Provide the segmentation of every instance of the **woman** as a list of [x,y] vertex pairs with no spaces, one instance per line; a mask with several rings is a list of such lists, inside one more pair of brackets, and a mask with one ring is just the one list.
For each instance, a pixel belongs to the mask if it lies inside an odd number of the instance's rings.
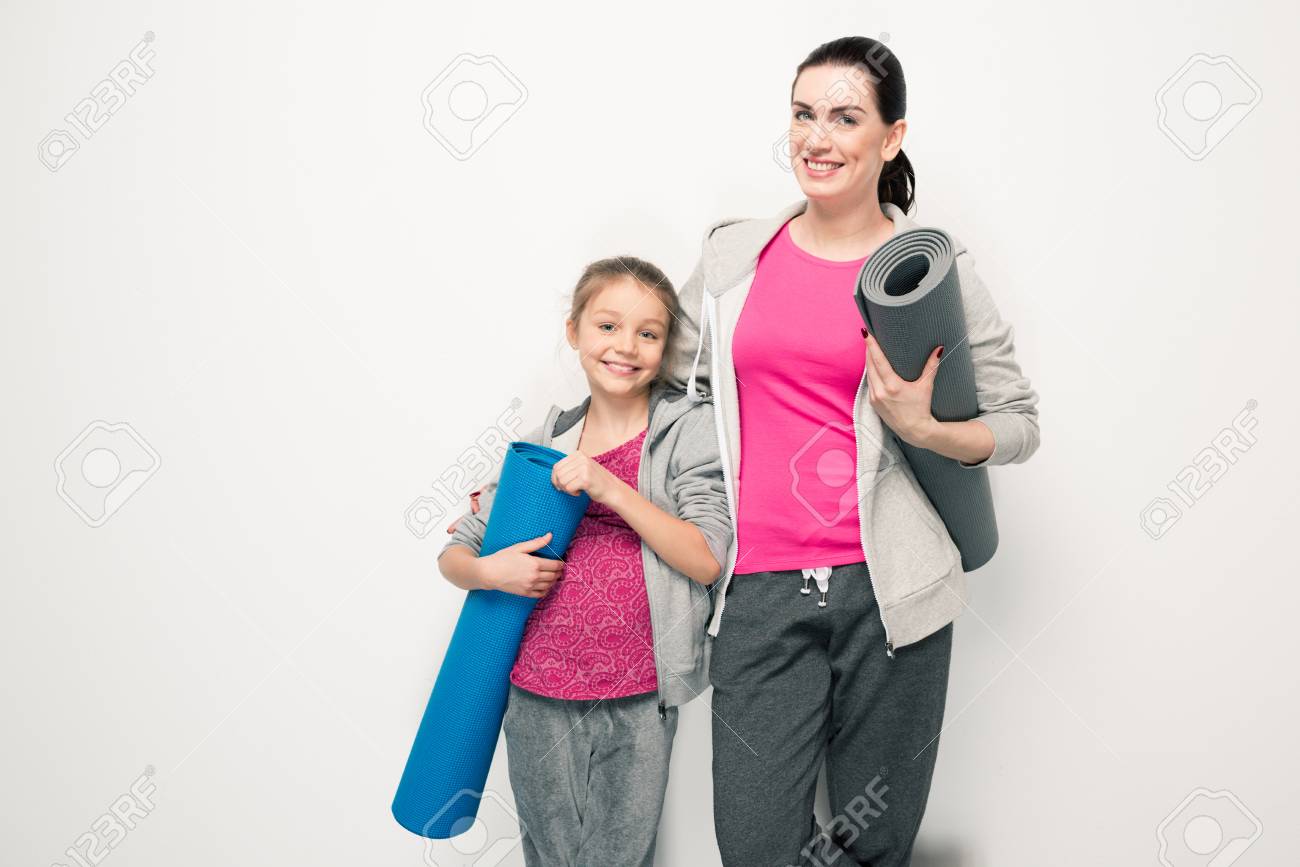
[[[737,534],[713,599],[711,664],[715,827],[724,864],[737,867],[830,863],[842,849],[847,863],[906,866],[925,809],[943,717],[954,619],[965,605],[967,588],[958,550],[899,450],[898,439],[978,468],[1026,461],[1038,447],[1037,396],[1015,361],[1012,327],[1001,319],[965,248],[954,238],[980,415],[969,421],[939,422],[929,413],[932,384],[945,347],[935,347],[920,378],[910,383],[897,376],[861,320],[852,297],[864,261],[889,238],[910,227],[914,173],[901,148],[905,130],[905,82],[898,58],[877,40],[853,36],[821,45],[798,67],[792,88],[790,134],[792,168],[805,198],[768,219],[719,220],[706,231],[700,261],[680,292],[683,338],[665,362],[665,377],[698,399],[712,390],[725,480]],[[834,821],[823,831],[813,816],[815,781],[824,758]]]

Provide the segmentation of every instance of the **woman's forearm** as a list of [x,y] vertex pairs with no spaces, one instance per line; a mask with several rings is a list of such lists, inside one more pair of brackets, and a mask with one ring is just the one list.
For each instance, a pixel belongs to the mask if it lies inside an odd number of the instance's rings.
[[912,444],[968,464],[976,464],[991,456],[996,444],[991,429],[977,419],[946,422],[934,420]]
[[468,546],[457,544],[448,548],[438,559],[437,564],[444,577],[452,584],[467,591],[479,589],[494,589],[481,566],[481,560]]
[[669,514],[650,502],[637,491],[620,480],[613,496],[605,504],[618,513],[649,547],[671,566],[701,584],[710,585],[721,573],[722,568],[712,553],[702,532],[693,524]]

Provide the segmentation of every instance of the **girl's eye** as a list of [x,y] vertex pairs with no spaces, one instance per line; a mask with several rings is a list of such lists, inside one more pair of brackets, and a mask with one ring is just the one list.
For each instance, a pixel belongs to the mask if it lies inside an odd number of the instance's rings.
[[642,336],[646,337],[649,339],[657,339],[657,335],[654,332],[648,331],[641,332]]
[[608,326],[609,328],[613,328],[616,326],[612,323],[602,323],[597,327],[604,330]]

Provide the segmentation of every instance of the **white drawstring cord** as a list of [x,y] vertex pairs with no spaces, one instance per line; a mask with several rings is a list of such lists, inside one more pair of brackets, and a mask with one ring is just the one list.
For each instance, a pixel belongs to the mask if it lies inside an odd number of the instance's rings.
[[817,607],[827,607],[826,599],[832,567],[828,566],[803,568],[804,585],[799,592],[806,595],[810,593],[808,584],[810,579],[815,580],[821,595]]

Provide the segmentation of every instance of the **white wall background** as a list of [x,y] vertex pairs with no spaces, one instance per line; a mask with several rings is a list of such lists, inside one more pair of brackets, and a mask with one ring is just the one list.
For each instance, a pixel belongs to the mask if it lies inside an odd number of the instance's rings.
[[[946,726],[916,865],[1158,864],[1157,828],[1195,788],[1231,792],[1264,828],[1235,864],[1287,865],[1296,851],[1297,639],[1296,498],[1297,178],[1293,4],[1135,3],[723,4],[337,4],[7,3],[3,12],[3,298],[4,475],[0,839],[5,864],[77,863],[65,853],[150,766],[157,807],[110,851],[111,864],[423,864],[425,846],[393,822],[388,805],[462,599],[434,570],[442,529],[421,539],[405,527],[404,512],[517,397],[525,424],[581,397],[585,383],[561,335],[564,294],[589,259],[626,251],[659,263],[679,285],[694,264],[704,226],[720,216],[767,215],[801,195],[773,160],[795,64],[818,43],[843,35],[888,35],[910,82],[908,153],[919,171],[919,221],[944,227],[965,241],[1015,333],[1019,360],[1041,395],[1042,449],[1030,463],[992,470],[1003,542],[997,559],[972,577],[973,607],[958,622]],[[421,92],[460,53],[494,56],[526,85],[528,99],[469,160],[457,160],[423,127]],[[1230,55],[1264,97],[1204,159],[1189,159],[1158,126],[1155,93],[1193,54]],[[100,527],[89,527],[56,492],[55,459],[94,421],[128,423],[161,457],[161,467]],[[684,708],[657,863],[714,865],[707,703]],[[1181,503],[1181,516],[1154,540],[1138,519],[1252,401],[1255,444]],[[88,138],[64,119],[149,32],[154,74]],[[51,172],[36,147],[52,128],[70,132],[77,147]],[[1223,798],[1193,806],[1235,834],[1241,808]],[[491,863],[439,843],[436,864]],[[488,783],[509,801],[503,747]]]

